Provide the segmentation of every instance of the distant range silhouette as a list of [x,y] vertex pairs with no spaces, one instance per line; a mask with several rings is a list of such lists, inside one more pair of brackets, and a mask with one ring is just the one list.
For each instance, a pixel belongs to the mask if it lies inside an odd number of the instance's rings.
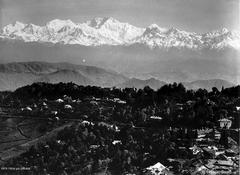
[[[12,91],[20,87],[31,84],[35,82],[49,82],[47,83],[71,82],[75,83],[79,85],[88,85],[106,87],[114,87],[123,88],[127,87],[144,88],[146,85],[154,89],[157,89],[166,84],[168,82],[161,81],[155,78],[151,78],[143,80],[136,78],[130,78],[123,75],[115,72],[111,70],[107,70],[93,66],[79,65],[61,62],[62,63],[36,62],[15,62],[13,63],[0,64],[0,91],[4,91],[8,90]],[[218,89],[234,86],[234,84],[225,80],[217,79],[211,79],[207,80],[198,80],[190,82],[181,82],[187,89],[198,89],[200,88],[210,90],[214,87],[217,87]]]

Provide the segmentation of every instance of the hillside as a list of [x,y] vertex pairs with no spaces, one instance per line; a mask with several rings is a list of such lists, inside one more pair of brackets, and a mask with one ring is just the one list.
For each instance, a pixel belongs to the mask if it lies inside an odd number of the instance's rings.
[[232,83],[225,80],[219,79],[212,79],[210,80],[199,80],[191,82],[186,82],[182,84],[188,89],[193,89],[195,90],[200,88],[203,89],[212,90],[212,87],[216,87],[219,90],[221,90],[223,86],[225,88],[231,87],[236,85]]
[[31,73],[13,73],[15,72],[8,73],[4,73],[0,72],[0,91],[11,91],[16,89],[17,88],[27,85],[32,84],[35,80],[39,78],[39,76]]
[[128,80],[125,82],[121,84],[117,85],[116,86],[116,87],[123,88],[127,87],[131,88],[133,87],[138,89],[142,89],[146,86],[148,86],[155,90],[160,88],[161,87],[166,84],[165,82],[157,80],[157,79],[152,78],[144,80],[139,79],[135,78],[131,78],[133,79]]
[[73,82],[80,85],[86,85],[107,86],[112,86],[119,83],[126,81],[127,78],[122,75],[117,73],[113,71],[106,70],[92,66],[78,65],[71,64],[67,63],[59,63],[37,62],[13,62],[15,63],[0,64],[0,91],[7,90],[14,90],[17,88],[40,81],[48,82],[52,83],[65,82]]
[[47,74],[43,76],[38,79],[35,80],[35,82],[40,82],[55,83],[64,82],[62,83],[72,82],[79,85],[85,85],[83,86],[90,85],[94,85],[94,82],[81,74],[79,72],[71,70],[60,70],[55,72]]
[[[0,91],[10,90],[14,90],[20,87],[31,84],[35,82],[46,82],[50,83],[69,82],[73,82],[79,85],[92,85],[104,87],[111,87],[115,86],[121,88],[130,87],[134,87],[138,89],[143,88],[146,86],[149,86],[154,89],[157,89],[161,87],[166,84],[165,81],[161,81],[157,79],[153,78],[146,79],[142,78],[132,78],[130,79],[120,74],[113,71],[92,66],[69,64],[71,63],[59,63],[37,62],[13,62],[15,63],[0,64]],[[225,80],[221,79],[216,79],[200,80],[185,82],[181,80],[178,76],[185,76],[173,72],[173,75],[180,81],[175,82],[183,82],[184,86],[188,89],[193,89],[195,90],[200,88],[210,90],[214,87],[216,87],[219,89],[233,86],[235,84]],[[164,77],[168,79],[169,74]]]
[[[26,43],[19,41],[2,41],[0,43],[0,63],[19,62],[28,62],[37,60],[41,62],[67,62],[79,65],[91,65],[102,69],[97,68],[98,74],[93,73],[92,80],[105,76],[95,76],[100,75],[99,72],[106,73],[106,71],[102,72],[101,70],[113,70],[127,77],[136,77],[142,79],[147,79],[151,77],[155,77],[160,80],[167,82],[182,82],[186,81],[189,82],[203,79],[222,79],[236,83],[240,80],[239,70],[238,66],[240,62],[238,52],[232,49],[218,50],[207,50],[195,51],[187,49],[172,49],[168,50],[160,49],[151,49],[143,45],[139,44],[128,46],[109,46],[93,47],[77,45],[66,45],[39,43]],[[111,79],[114,81],[119,80],[118,84],[124,82],[125,80],[115,73],[110,71]],[[107,83],[109,79],[103,80],[102,84]],[[89,72],[85,71],[81,74],[89,74]],[[114,79],[115,76],[119,77],[120,79]],[[69,68],[63,67],[64,70]],[[113,81],[110,85],[114,84]]]

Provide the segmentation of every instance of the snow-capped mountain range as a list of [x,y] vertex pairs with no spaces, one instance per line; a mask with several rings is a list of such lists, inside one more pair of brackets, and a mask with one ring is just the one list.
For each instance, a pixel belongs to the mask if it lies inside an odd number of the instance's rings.
[[168,29],[159,27],[157,24],[153,24],[145,28],[140,28],[127,23],[121,22],[113,18],[108,18],[95,18],[89,21],[82,23],[75,23],[70,20],[62,20],[56,19],[49,22],[44,26],[40,26],[32,24],[26,24],[19,22],[15,22],[15,24],[10,24],[2,28],[0,32],[0,39],[21,40],[25,42],[42,42],[66,44],[77,44],[87,46],[116,45],[121,45],[144,44],[151,48],[180,48],[199,49],[206,48],[215,49],[232,48],[240,51],[240,31],[230,31],[224,28],[220,30],[210,32],[202,34],[192,32],[188,32],[173,28]]

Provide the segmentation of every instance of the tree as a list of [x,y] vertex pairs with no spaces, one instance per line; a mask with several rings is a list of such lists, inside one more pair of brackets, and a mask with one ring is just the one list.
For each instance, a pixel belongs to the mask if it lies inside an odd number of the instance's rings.
[[229,147],[228,142],[228,134],[227,130],[223,129],[221,132],[221,136],[219,142],[220,144],[224,146],[224,148],[228,149],[227,148]]

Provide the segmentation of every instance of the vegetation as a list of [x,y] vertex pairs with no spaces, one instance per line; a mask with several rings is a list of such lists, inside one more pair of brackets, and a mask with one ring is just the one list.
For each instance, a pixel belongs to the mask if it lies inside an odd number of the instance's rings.
[[[194,155],[192,151],[188,148],[201,144],[209,146],[220,145],[219,147],[231,148],[228,142],[230,137],[239,144],[239,133],[235,130],[223,131],[220,139],[215,140],[215,131],[218,130],[218,120],[221,118],[231,118],[232,122],[232,128],[239,128],[239,112],[235,106],[240,106],[240,100],[239,95],[240,86],[219,90],[215,87],[209,92],[203,89],[195,91],[185,89],[183,85],[177,83],[166,85],[156,91],[148,87],[139,90],[132,88],[119,89],[117,88],[104,88],[92,86],[81,86],[71,83],[48,84],[46,83],[36,83],[29,86],[22,87],[11,93],[2,92],[1,99],[2,104],[7,105],[11,108],[16,109],[22,109],[22,107],[32,107],[32,110],[26,112],[25,116],[38,117],[44,117],[53,123],[58,123],[65,120],[74,119],[75,121],[72,125],[59,132],[56,138],[53,138],[45,144],[43,143],[36,145],[23,154],[6,162],[6,167],[31,167],[31,172],[35,174],[92,174],[101,172],[111,174],[144,174],[144,170],[149,166],[159,162],[170,168],[173,173],[178,174],[190,174],[190,166],[193,173],[197,168],[191,166],[200,160],[204,163],[208,158],[212,160],[211,151],[203,145],[205,152]],[[212,141],[197,141],[199,134],[199,128],[210,128],[212,131],[208,134]],[[40,132],[46,132],[47,128],[44,126],[38,128]],[[66,104],[72,108],[65,109]],[[185,162],[182,166],[178,160]],[[169,158],[174,159],[174,162],[169,161]],[[50,113],[55,111],[59,112],[56,114]],[[60,104],[57,100],[62,99]],[[44,108],[43,103],[48,106]],[[156,117],[156,119],[151,119],[151,117]],[[237,151],[234,156],[238,154]]]
[[190,90],[186,90],[184,86],[176,83],[165,85],[156,91],[147,86],[143,89],[127,88],[123,89],[113,88],[104,88],[93,86],[81,86],[71,83],[47,84],[49,83],[34,83],[34,84],[17,89],[16,91],[8,95],[4,100],[4,104],[10,104],[14,106],[18,106],[21,104],[31,104],[35,101],[41,99],[53,100],[64,96],[65,95],[72,97],[74,99],[83,99],[87,97],[106,98],[119,98],[126,101],[127,105],[131,106],[134,110],[149,107],[149,110],[153,110],[159,114],[163,119],[162,124],[168,126],[178,126],[193,127],[197,128],[206,126],[210,127],[217,123],[219,119],[227,116],[233,118],[233,127],[238,127],[239,120],[235,108],[240,102],[240,86],[233,87],[224,89],[224,88],[220,91],[216,88],[214,86],[210,92],[204,89],[199,89],[196,91]]

